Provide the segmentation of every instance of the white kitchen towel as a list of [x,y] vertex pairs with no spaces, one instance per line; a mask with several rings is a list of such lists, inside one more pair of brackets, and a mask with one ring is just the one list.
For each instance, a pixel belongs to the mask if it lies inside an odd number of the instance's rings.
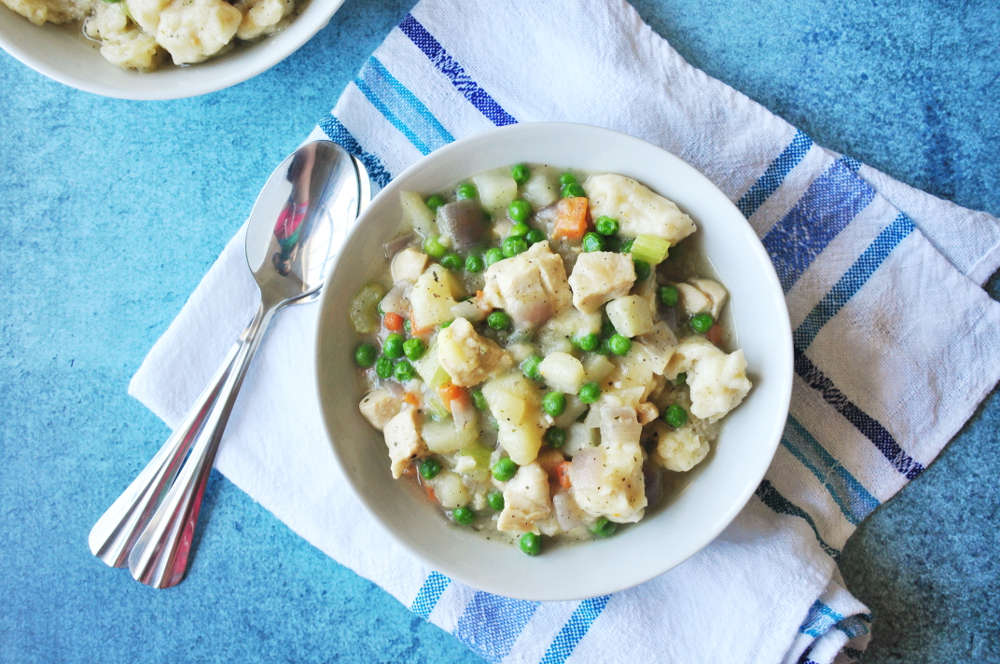
[[[689,65],[622,0],[551,0],[547,2],[424,0],[390,33],[310,137],[335,139],[364,161],[379,186],[424,155],[456,138],[517,121],[565,120],[610,127],[662,146],[700,169],[739,206],[768,249],[786,293],[795,342],[795,383],[790,417],[772,466],[747,507],[716,541],[679,567],[639,587],[583,602],[545,603],[518,601],[477,592],[417,563],[368,517],[340,474],[322,428],[309,374],[317,306],[292,307],[278,317],[247,377],[216,462],[219,470],[303,537],[344,565],[378,584],[418,614],[447,630],[490,662],[850,662],[865,649],[871,618],[867,609],[846,590],[835,564],[846,541],[860,521],[923,471],[1000,378],[1000,306],[979,287],[1000,263],[1000,221],[917,192],[848,157],[832,153],[746,97]],[[242,256],[242,237],[231,241],[134,377],[129,391],[172,426],[178,424],[254,310],[255,292]]]

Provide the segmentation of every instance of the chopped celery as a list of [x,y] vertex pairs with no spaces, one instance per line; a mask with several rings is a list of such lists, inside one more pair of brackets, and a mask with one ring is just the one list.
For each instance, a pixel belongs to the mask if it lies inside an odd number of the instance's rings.
[[450,381],[450,376],[447,372],[440,364],[438,360],[438,352],[436,343],[434,343],[426,352],[422,358],[415,363],[415,367],[422,380],[435,390]]
[[349,308],[349,317],[352,324],[358,334],[368,334],[377,329],[380,324],[380,319],[376,307],[385,295],[384,289],[376,284],[369,284],[362,289],[352,301]]
[[631,248],[631,254],[633,259],[645,261],[651,265],[656,265],[666,259],[670,245],[669,241],[661,238],[649,235],[639,235],[634,241]]

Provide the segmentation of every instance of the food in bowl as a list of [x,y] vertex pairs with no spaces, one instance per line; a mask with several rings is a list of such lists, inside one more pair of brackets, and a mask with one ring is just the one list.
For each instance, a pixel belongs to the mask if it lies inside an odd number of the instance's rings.
[[227,52],[241,42],[252,41],[274,33],[287,26],[298,10],[295,0],[238,0],[232,3],[220,0],[1,0],[11,9],[37,25],[48,22],[62,24],[79,22],[86,37],[101,43],[100,51],[105,59],[123,68],[142,71],[155,71],[168,57],[176,66],[197,63]]
[[687,472],[706,458],[723,417],[741,403],[751,388],[742,351],[733,348],[724,310],[728,294],[696,247],[682,241],[697,230],[694,221],[674,204],[630,178],[615,174],[560,171],[545,165],[520,165],[481,173],[429,198],[408,190],[400,194],[406,232],[389,245],[385,281],[367,284],[351,302],[350,319],[360,338],[354,355],[366,393],[358,407],[366,419],[384,434],[392,476],[419,483],[454,522],[514,542],[530,556],[539,553],[543,536],[559,540],[603,538],[614,534],[619,525],[638,522],[661,498],[672,474]]

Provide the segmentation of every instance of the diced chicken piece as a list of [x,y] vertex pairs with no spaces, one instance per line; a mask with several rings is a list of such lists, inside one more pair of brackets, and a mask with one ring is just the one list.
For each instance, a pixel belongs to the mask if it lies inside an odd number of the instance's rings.
[[537,386],[520,373],[511,373],[489,381],[483,386],[482,392],[499,427],[497,439],[499,444],[516,464],[523,466],[535,460],[542,445],[542,439],[548,424],[544,422],[540,407],[541,398]]
[[537,344],[542,356],[554,352],[571,352],[573,348],[573,341],[574,337],[601,332],[602,318],[600,312],[585,314],[574,307],[568,307],[559,314],[550,319],[546,324],[539,329],[537,336]]
[[728,294],[725,288],[713,280],[705,279],[692,279],[687,282],[675,284],[680,296],[679,301],[685,313],[690,317],[700,313],[709,313],[717,320]]
[[650,369],[657,375],[662,375],[667,365],[674,353],[678,344],[675,334],[667,324],[661,321],[656,323],[651,331],[638,337],[637,341],[642,343],[651,360]]
[[242,13],[236,8],[223,0],[173,0],[160,13],[155,35],[156,41],[170,53],[174,64],[188,64],[200,62],[222,51],[232,40],[243,19]]
[[572,300],[577,309],[588,314],[595,312],[603,304],[615,298],[627,295],[636,278],[633,261],[628,254],[608,252],[589,252],[579,255],[569,280],[569,285],[572,289]]
[[659,414],[658,408],[653,404],[649,402],[643,402],[637,405],[636,410],[637,418],[640,425],[645,425],[656,420]]
[[394,284],[404,280],[412,282],[416,282],[426,269],[429,259],[427,255],[412,248],[406,248],[396,254],[391,263],[391,276]]
[[415,284],[409,295],[412,314],[412,325],[418,330],[429,330],[447,321],[452,319],[451,309],[456,303],[455,297],[459,291],[459,286],[454,276],[447,269],[435,263],[430,265],[421,275]]
[[393,478],[398,479],[414,459],[424,456],[428,451],[421,436],[417,410],[412,408],[405,408],[385,424],[384,431],[385,442],[389,450]]
[[609,301],[605,310],[609,319],[619,334],[630,338],[650,332],[653,327],[653,322],[649,307],[644,299],[637,295],[628,295]]
[[483,291],[486,303],[495,308],[504,309],[511,317],[518,329],[530,329],[541,325],[569,305],[572,298],[562,258],[551,251],[546,240],[535,244],[527,251],[517,256],[494,263],[487,271]]
[[401,399],[394,397],[385,389],[378,389],[370,392],[363,398],[359,405],[359,409],[363,416],[378,430],[383,430],[388,421],[399,413],[403,403]]
[[678,429],[674,429],[662,421],[656,421],[652,426],[654,439],[657,443],[656,452],[660,464],[668,470],[679,472],[686,472],[702,461],[707,455],[710,449],[708,441],[690,424]]
[[452,324],[440,332],[437,339],[438,361],[451,378],[452,383],[458,386],[469,387],[476,385],[511,367],[514,361],[509,353],[501,348],[494,342],[478,334],[470,323],[465,318],[456,318]]
[[538,370],[549,387],[564,393],[575,394],[579,391],[586,378],[586,374],[583,364],[574,356],[561,352],[553,352],[546,356],[539,365]]
[[642,426],[637,422],[635,409],[624,407],[605,407],[601,428],[602,439],[599,447],[582,450],[576,453],[569,469],[573,495],[578,505],[591,516],[598,517],[604,516],[610,520],[622,523],[638,522],[643,516],[647,502],[643,472],[643,453],[639,441]]
[[601,387],[604,394],[612,392],[616,394],[627,393],[637,395],[632,406],[648,397],[654,386],[654,363],[643,343],[633,342],[631,349],[626,356],[613,358],[615,369],[607,375],[601,383]]
[[714,280],[701,278],[695,278],[687,281],[703,292],[709,299],[711,303],[708,311],[717,321],[728,296],[727,290],[720,284]]
[[690,413],[711,423],[717,421],[739,404],[750,390],[751,384],[746,374],[746,361],[741,349],[728,355],[702,336],[692,336],[682,339],[664,373],[665,377],[672,380],[681,372],[686,372],[692,404]]
[[696,230],[694,222],[671,201],[655,193],[633,179],[614,174],[600,174],[589,176],[584,187],[590,199],[591,213],[594,218],[605,215],[617,219],[620,225],[619,236],[633,238],[643,234],[662,238],[675,245]]
[[272,34],[283,26],[282,20],[289,16],[296,5],[292,0],[238,0],[233,5],[243,13],[243,19],[237,32],[237,38],[245,40],[251,40],[266,35]]
[[584,525],[586,517],[585,513],[581,510],[572,496],[572,492],[563,490],[555,494],[552,498],[554,514],[560,529],[565,532]]
[[549,517],[552,512],[548,475],[537,461],[520,467],[515,475],[508,483],[504,491],[504,508],[497,521],[497,529],[501,531],[516,532],[539,532],[535,522]]

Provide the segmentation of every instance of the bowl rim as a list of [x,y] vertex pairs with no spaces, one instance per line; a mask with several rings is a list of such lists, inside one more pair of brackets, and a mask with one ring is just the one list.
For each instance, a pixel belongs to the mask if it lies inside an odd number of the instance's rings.
[[[78,90],[110,98],[140,101],[158,101],[190,98],[229,88],[252,78],[276,65],[294,53],[326,26],[346,0],[310,0],[305,7],[286,28],[277,33],[246,44],[247,51],[234,54],[227,54],[199,63],[146,73],[123,71],[152,80],[162,70],[167,84],[161,87],[121,86],[80,79],[37,57],[10,40],[0,31],[0,47],[17,61],[52,80]],[[34,29],[65,29],[65,25],[44,24],[39,26],[33,24],[26,18],[0,3],[0,10],[10,13],[10,19],[24,21],[25,26]],[[216,76],[185,76],[183,72],[204,69],[201,65],[210,65]],[[118,66],[105,60],[101,63],[119,70]],[[308,23],[300,20],[307,15],[312,20]]]
[[[786,302],[776,273],[763,245],[744,216],[726,195],[700,171],[676,155],[648,141],[619,131],[582,123],[545,121],[523,123],[490,129],[458,139],[417,160],[392,179],[364,209],[343,239],[343,247],[351,244],[380,207],[377,203],[388,196],[396,196],[412,175],[425,168],[429,160],[448,161],[454,154],[476,149],[477,145],[494,141],[499,137],[515,139],[519,133],[537,131],[578,131],[602,134],[608,139],[626,142],[633,141],[660,152],[667,159],[676,162],[677,167],[688,171],[687,175],[701,180],[717,194],[717,204],[727,206],[729,215],[738,215],[753,241],[746,248],[755,253],[770,287],[768,291],[782,320],[769,342],[780,348],[775,351],[788,371],[779,374],[769,373],[769,379],[779,381],[773,419],[768,432],[767,446],[760,446],[767,459],[747,482],[738,496],[704,533],[702,541],[666,566],[626,583],[593,584],[586,592],[538,593],[510,593],[497,584],[485,583],[459,570],[442,568],[441,561],[432,558],[394,530],[392,526],[367,499],[356,477],[346,471],[348,461],[336,439],[335,429],[323,405],[324,398],[321,372],[326,303],[334,289],[325,287],[321,295],[321,310],[317,320],[314,379],[325,431],[338,465],[365,510],[373,516],[395,541],[423,564],[473,588],[502,596],[533,601],[575,601],[618,592],[648,581],[676,567],[715,540],[747,504],[773,461],[789,411],[793,381],[793,354],[792,335]],[[335,272],[346,252],[340,251],[335,259],[330,274]]]

